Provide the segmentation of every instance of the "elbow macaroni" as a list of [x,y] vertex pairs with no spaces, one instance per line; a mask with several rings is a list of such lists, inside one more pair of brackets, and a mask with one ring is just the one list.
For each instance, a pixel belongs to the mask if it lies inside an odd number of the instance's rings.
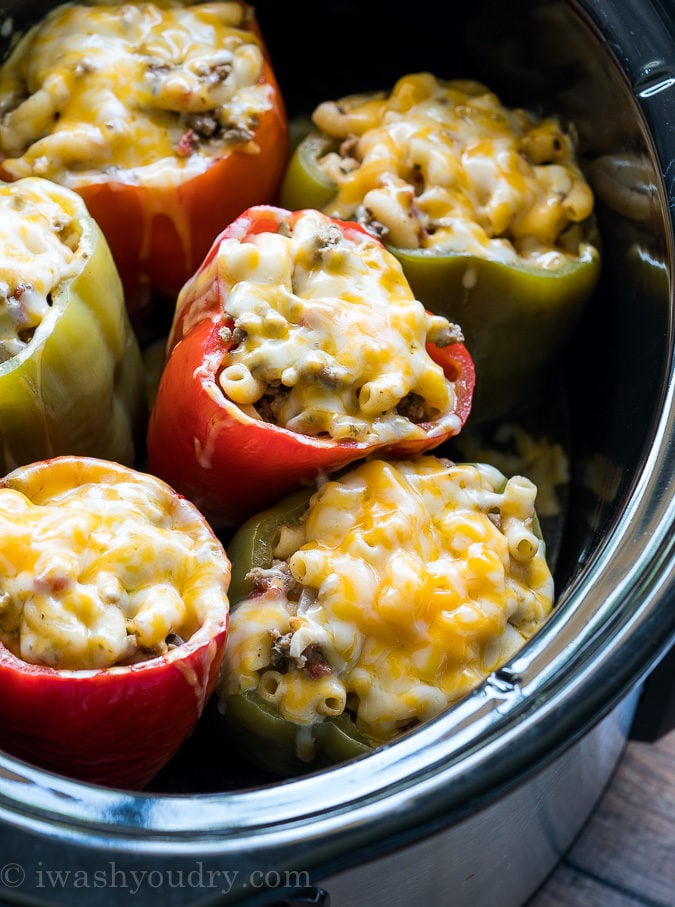
[[340,145],[320,158],[319,165],[338,189],[335,198],[322,210],[341,219],[355,219],[396,247],[407,249],[425,248],[467,254],[508,262],[522,261],[553,269],[580,255],[584,239],[579,225],[593,213],[594,195],[579,167],[572,138],[554,118],[538,120],[521,109],[507,109],[485,85],[468,80],[440,81],[427,72],[401,77],[389,95],[353,96],[320,104],[312,114],[315,126]]
[[128,0],[122,4],[88,3],[59,5],[23,37],[0,70],[0,162],[12,179],[31,175],[44,176],[75,189],[83,182],[114,179],[158,185],[192,176],[205,170],[214,158],[233,148],[255,155],[257,149],[251,140],[259,116],[271,106],[269,87],[262,83],[263,52],[257,37],[248,29],[247,7],[233,2],[190,4],[176,0],[157,0],[151,3]]
[[[435,715],[479,684],[490,673],[511,657],[545,620],[553,604],[553,580],[546,561],[544,542],[533,533],[535,486],[522,476],[507,480],[496,468],[485,465],[457,465],[431,455],[405,461],[367,460],[339,479],[328,480],[316,491],[302,520],[282,536],[271,573],[290,573],[296,585],[268,580],[233,608],[221,697],[252,690],[275,705],[281,716],[303,727],[348,711],[359,729],[377,743],[388,740],[401,730]],[[308,758],[306,735],[299,731],[298,756]],[[513,545],[513,537],[528,543]],[[297,548],[289,553],[289,538]]]
[[245,243],[236,238],[221,240],[218,253],[218,271],[227,287],[226,314],[232,319],[231,346],[217,380],[228,399],[241,406],[254,405],[260,417],[300,434],[370,442],[422,437],[426,434],[419,422],[434,422],[437,431],[456,425],[454,386],[425,348],[428,342],[446,343],[459,338],[456,328],[444,318],[429,314],[414,297],[398,262],[380,243],[360,231],[346,236],[324,215],[308,209],[296,220],[291,236],[282,232],[253,234]]

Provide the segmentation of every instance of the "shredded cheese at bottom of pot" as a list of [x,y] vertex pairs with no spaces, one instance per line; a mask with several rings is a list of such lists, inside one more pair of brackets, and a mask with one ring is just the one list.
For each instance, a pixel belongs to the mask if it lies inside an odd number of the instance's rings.
[[341,477],[324,482],[314,495],[301,522],[283,528],[271,567],[250,572],[256,590],[233,609],[220,698],[242,691],[254,691],[298,727],[299,758],[311,758],[303,728],[347,711],[361,732],[376,742],[389,740],[400,731],[432,717],[472,689],[520,649],[544,621],[552,607],[554,589],[543,542],[535,530],[535,485],[524,477],[507,478],[489,465],[458,465],[431,455],[405,461],[368,460]]

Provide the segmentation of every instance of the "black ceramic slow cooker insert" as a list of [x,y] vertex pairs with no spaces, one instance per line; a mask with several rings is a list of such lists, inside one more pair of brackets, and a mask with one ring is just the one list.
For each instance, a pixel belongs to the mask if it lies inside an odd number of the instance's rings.
[[[544,628],[521,653],[457,706],[391,745],[344,765],[283,783],[252,775],[214,783],[212,748],[200,731],[147,793],[134,794],[77,783],[0,754],[0,903],[33,905],[116,904],[211,905],[242,904],[407,905],[412,904],[520,907],[556,864],[594,807],[633,728],[665,728],[672,681],[659,670],[675,641],[675,380],[673,364],[673,213],[675,200],[675,10],[660,0],[526,0],[418,7],[398,2],[277,3],[259,0],[256,9],[292,116],[310,112],[319,101],[390,84],[406,72],[429,70],[443,77],[477,78],[494,88],[506,104],[547,108],[576,123],[583,163],[596,193],[604,263],[600,287],[578,328],[555,385],[565,395],[572,470],[566,519],[556,556],[557,609]],[[53,3],[0,0],[5,49],[11,32],[36,21]]]

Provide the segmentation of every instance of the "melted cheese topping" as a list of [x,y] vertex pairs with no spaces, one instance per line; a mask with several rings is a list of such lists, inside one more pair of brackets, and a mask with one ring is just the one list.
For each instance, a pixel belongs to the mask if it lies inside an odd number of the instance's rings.
[[102,180],[159,184],[173,183],[205,170],[215,158],[234,148],[249,154],[258,151],[252,139],[259,116],[270,107],[270,87],[262,82],[263,54],[258,38],[248,29],[248,9],[236,2],[204,3],[192,6],[173,0],[148,3],[131,0],[122,4],[66,4],[55,9],[22,39],[0,70],[0,156],[5,170],[14,178],[30,175],[44,176],[71,187]]
[[520,109],[506,109],[495,94],[480,83],[461,80],[441,82],[428,72],[401,77],[389,95],[353,96],[319,105],[313,114],[313,122],[322,132],[340,142],[339,150],[325,155],[318,164],[337,187],[336,197],[323,210],[342,219],[356,219],[393,246],[406,249],[429,248],[470,254],[505,262],[523,261],[554,269],[570,259],[589,253],[580,224],[592,214],[594,197],[577,163],[572,137],[553,119],[537,119]]
[[[408,461],[368,460],[339,479],[328,481],[313,495],[305,519],[282,532],[272,568],[251,574],[258,590],[233,608],[222,693],[254,690],[264,699],[275,704],[282,716],[302,727],[348,711],[364,733],[377,741],[389,740],[397,731],[433,716],[478,685],[490,673],[512,656],[542,623],[552,607],[553,581],[545,559],[545,544],[533,533],[535,486],[525,477],[508,479],[491,465],[458,465],[429,455]],[[304,749],[305,735],[299,733],[299,757],[312,758]]]
[[81,241],[81,219],[87,212],[78,196],[41,179],[26,179],[12,184],[0,184],[0,363],[24,350],[51,307],[51,294],[65,281],[79,274],[88,254]]
[[[347,238],[338,227],[318,212],[307,210],[297,220],[292,230],[252,235],[244,242],[237,238],[222,240],[217,256],[220,279],[231,288],[226,301],[226,313],[231,317],[233,345],[218,379],[226,396],[250,411],[295,432],[371,443],[418,437],[460,427],[454,409],[454,386],[425,350],[429,339],[441,345],[461,338],[458,329],[442,317],[430,315],[414,297],[396,259],[369,236],[360,232]],[[423,429],[419,422],[437,420],[433,429]]]
[[151,476],[144,476],[135,482],[121,480],[112,484],[89,483],[73,488],[46,489],[40,503],[34,503],[18,490],[0,488],[0,520],[2,579],[0,586],[0,639],[16,656],[27,662],[67,669],[97,669],[144,660],[164,653],[191,637],[204,622],[212,600],[222,611],[224,577],[229,576],[229,565],[218,542],[170,501],[167,493]]

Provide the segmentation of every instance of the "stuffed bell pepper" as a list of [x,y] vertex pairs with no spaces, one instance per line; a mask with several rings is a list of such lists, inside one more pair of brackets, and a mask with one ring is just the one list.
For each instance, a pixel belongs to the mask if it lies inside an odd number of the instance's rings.
[[536,486],[523,476],[508,478],[491,465],[456,464],[430,453],[405,460],[370,459],[318,484],[316,491],[296,494],[248,520],[237,532],[227,550],[233,565],[230,632],[214,718],[226,740],[235,743],[259,766],[282,775],[292,775],[362,754],[435,716],[481,684],[485,677],[512,657],[543,623],[552,608],[553,584],[534,508]]
[[564,130],[558,120],[508,108],[486,86],[470,80],[443,81],[426,72],[403,76],[389,92],[356,95],[322,103],[313,111],[313,130],[297,145],[284,179],[279,202],[289,208],[313,206],[332,216],[357,221],[381,239],[399,260],[416,296],[430,309],[460,323],[477,368],[473,421],[497,418],[524,402],[530,402],[548,376],[596,284],[600,268],[593,193],[580,168],[573,133]]
[[127,316],[121,285],[105,238],[77,194],[42,178],[26,178],[10,184],[0,183],[0,474],[26,463],[65,453],[98,456],[131,465],[135,454],[135,441],[142,439],[147,411],[144,393],[141,353]]
[[19,42],[0,70],[0,173],[6,180],[37,174],[79,191],[106,235],[121,275],[135,324],[146,313],[139,310],[151,289],[174,298],[184,282],[196,269],[219,231],[250,204],[274,201],[289,152],[285,108],[252,7],[243,2],[192,3],[180,0],[130,1],[122,3],[70,3],[56,7]]
[[413,295],[397,261],[378,240],[357,225],[341,222],[313,210],[292,212],[270,206],[256,206],[240,216],[219,236],[201,267],[180,294],[168,343],[168,355],[150,418],[147,445],[150,469],[194,502],[217,527],[235,524],[298,486],[379,450],[399,457],[431,449],[459,432],[469,414],[474,380],[473,365],[458,327],[442,317],[430,315]]
[[141,789],[176,751],[191,732],[213,690],[222,661],[228,626],[230,564],[224,549],[196,508],[155,477],[96,458],[62,457],[20,467],[0,481],[0,529],[3,567],[0,582],[0,717],[2,749],[39,766],[79,779],[121,788]]

